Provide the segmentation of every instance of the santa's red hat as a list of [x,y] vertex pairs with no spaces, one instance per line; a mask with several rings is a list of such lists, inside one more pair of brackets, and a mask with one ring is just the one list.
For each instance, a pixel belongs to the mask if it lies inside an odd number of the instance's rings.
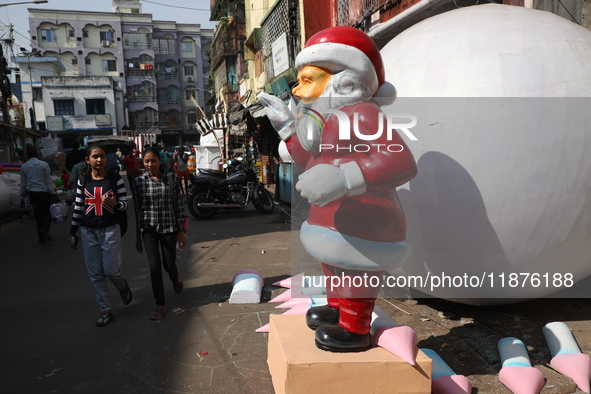
[[396,95],[394,86],[385,81],[385,72],[382,58],[378,48],[372,39],[360,30],[346,26],[338,26],[325,29],[313,35],[307,42],[304,48],[296,57],[295,65],[297,69],[310,65],[326,68],[335,73],[347,69],[352,71],[360,77],[375,97],[384,98],[382,105],[393,101]]

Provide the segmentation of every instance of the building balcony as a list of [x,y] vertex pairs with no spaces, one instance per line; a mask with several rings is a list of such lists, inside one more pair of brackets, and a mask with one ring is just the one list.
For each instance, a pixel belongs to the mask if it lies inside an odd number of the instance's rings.
[[123,45],[123,49],[151,49],[152,47],[152,43],[150,42],[130,42],[124,41]]
[[178,52],[177,51],[176,49],[168,49],[158,48],[154,48],[154,54],[157,55],[174,55]]
[[155,74],[154,70],[145,70],[137,69],[133,68],[133,69],[128,68],[125,72],[127,77],[144,76],[154,76]]
[[156,73],[156,79],[159,80],[167,80],[178,79],[178,75],[179,75],[178,71],[176,72],[164,73],[160,72]]
[[153,102],[157,101],[156,100],[156,95],[131,95],[130,97],[129,95],[127,101],[130,103],[152,102]]
[[158,99],[158,104],[164,105],[171,104],[180,104],[180,98],[178,97],[174,98],[160,97]]

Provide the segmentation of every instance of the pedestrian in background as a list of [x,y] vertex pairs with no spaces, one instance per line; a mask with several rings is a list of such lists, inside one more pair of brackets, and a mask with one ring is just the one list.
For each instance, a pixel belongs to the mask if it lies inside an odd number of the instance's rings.
[[81,154],[80,149],[80,145],[78,141],[74,140],[71,145],[71,151],[66,155],[66,159],[65,166],[67,170],[71,172],[74,165],[80,162],[84,162],[84,159]]
[[124,183],[118,172],[110,172],[106,167],[107,158],[104,148],[99,145],[94,145],[89,148],[86,160],[87,165],[82,171],[77,183],[77,190],[74,211],[70,233],[70,246],[77,250],[78,234],[80,230],[80,238],[87,269],[101,314],[96,323],[97,326],[106,326],[113,318],[110,299],[106,278],[110,280],[119,292],[125,306],[132,301],[132,294],[127,281],[122,274],[120,267],[122,262],[121,239],[121,233],[117,211],[125,211],[128,205]]
[[181,181],[181,195],[185,195],[188,190],[188,182],[190,179],[190,171],[188,167],[188,163],[189,157],[185,151],[182,145],[177,148],[177,151],[174,160],[174,165],[176,169],[177,178]]
[[75,190],[78,178],[79,175],[81,170],[85,168],[87,166],[86,159],[88,156],[88,150],[86,149],[81,149],[80,153],[83,159],[84,160],[74,165],[71,171],[70,175],[69,184],[69,188]]
[[134,180],[133,198],[136,216],[136,249],[141,254],[145,248],[150,268],[152,289],[155,299],[156,306],[149,316],[154,320],[160,319],[166,311],[162,267],[166,270],[176,293],[181,293],[183,289],[183,283],[175,263],[176,257],[175,247],[178,242],[178,246],[181,250],[186,244],[186,228],[179,183],[173,173],[165,174],[159,152],[156,148],[148,148],[144,151],[143,162],[146,172]]
[[159,153],[162,164],[162,168],[163,168],[165,174],[167,174],[169,172],[168,165],[168,155],[165,148],[159,149],[157,144],[154,144],[154,148],[160,151],[159,152]]
[[117,154],[112,152],[107,154],[107,169],[113,171],[119,172],[120,168],[119,166],[119,162]]
[[142,173],[137,169],[136,162],[136,157],[133,149],[129,147],[127,155],[123,160],[123,164],[126,171],[131,191],[133,192],[134,184],[134,178]]
[[53,240],[49,232],[52,219],[51,217],[50,208],[52,201],[57,202],[59,201],[52,182],[49,165],[45,162],[38,159],[37,149],[32,145],[27,144],[26,151],[28,161],[22,165],[20,182],[21,208],[25,208],[25,197],[28,195],[31,204],[33,208],[36,221],[39,243]]

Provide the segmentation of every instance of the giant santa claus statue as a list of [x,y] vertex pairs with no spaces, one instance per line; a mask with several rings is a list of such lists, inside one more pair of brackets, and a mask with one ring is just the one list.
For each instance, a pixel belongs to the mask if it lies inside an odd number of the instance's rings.
[[359,352],[371,348],[370,326],[372,313],[384,271],[394,269],[402,265],[411,250],[406,240],[405,217],[395,189],[417,175],[416,163],[410,151],[396,131],[388,132],[389,123],[379,107],[394,102],[395,88],[385,80],[383,62],[377,46],[367,35],[356,29],[342,26],[323,30],[312,36],[297,57],[298,83],[291,92],[299,102],[296,115],[277,97],[262,93],[258,97],[271,123],[285,143],[294,161],[305,170],[295,187],[311,204],[307,220],[301,227],[300,238],[305,249],[321,261],[322,269],[327,278],[326,285],[328,305],[310,308],[306,317],[308,326],[316,331],[316,344],[320,349],[336,352]]

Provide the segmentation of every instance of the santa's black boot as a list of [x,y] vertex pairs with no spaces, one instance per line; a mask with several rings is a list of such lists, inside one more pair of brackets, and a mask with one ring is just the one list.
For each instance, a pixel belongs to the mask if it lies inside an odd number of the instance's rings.
[[371,336],[369,333],[363,334],[356,334],[347,331],[338,325],[325,325],[317,327],[316,331],[316,336],[315,343],[318,348],[326,351],[335,352],[360,352],[368,350],[372,347]]
[[330,300],[329,305],[319,306],[310,308],[306,314],[306,322],[309,328],[313,330],[322,325],[337,325],[338,323],[340,313],[338,308],[334,308],[330,306]]
[[339,301],[337,289],[333,289],[330,284],[330,277],[332,273],[323,263],[322,265],[323,272],[327,278],[326,283],[326,289],[328,305],[313,307],[308,310],[306,314],[306,322],[309,328],[313,330],[322,325],[337,325],[339,318]]
[[315,340],[316,346],[323,350],[333,352],[359,352],[369,350],[372,346],[370,330],[371,316],[373,310],[375,299],[352,299],[340,298],[340,315],[338,325],[324,325],[320,326],[316,329]]

